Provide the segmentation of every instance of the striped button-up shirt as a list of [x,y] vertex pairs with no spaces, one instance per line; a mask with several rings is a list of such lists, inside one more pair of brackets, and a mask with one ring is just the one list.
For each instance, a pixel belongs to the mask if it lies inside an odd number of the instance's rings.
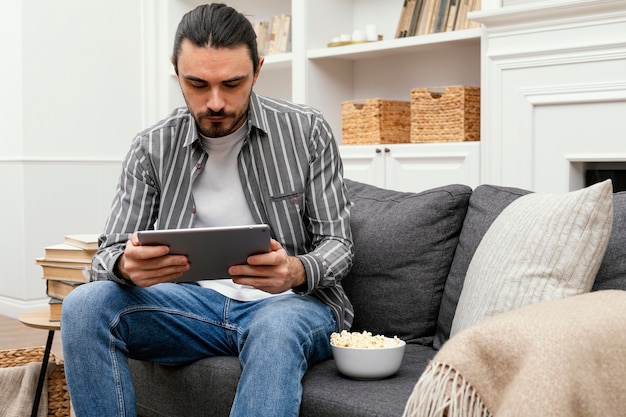
[[[350,204],[342,178],[342,166],[337,146],[330,128],[319,112],[308,107],[260,96],[252,92],[247,124],[248,135],[238,156],[238,169],[244,193],[256,222],[270,225],[273,238],[280,242],[288,253],[301,259],[306,272],[307,285],[293,289],[296,293],[316,296],[328,305],[336,315],[340,329],[350,329],[353,317],[353,309],[340,283],[352,266],[353,248],[350,226]],[[158,124],[142,132],[135,138],[123,163],[123,168],[109,218],[100,239],[100,247],[92,263],[92,279],[126,282],[115,275],[115,264],[131,234],[137,230],[184,228],[195,227],[195,210],[192,185],[209,157],[201,145],[194,119],[186,108],[180,108]]]

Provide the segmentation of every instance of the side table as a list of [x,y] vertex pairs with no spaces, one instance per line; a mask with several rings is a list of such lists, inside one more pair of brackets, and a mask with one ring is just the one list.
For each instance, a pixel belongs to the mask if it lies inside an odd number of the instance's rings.
[[46,374],[50,354],[54,336],[54,332],[60,330],[60,321],[50,321],[50,311],[48,307],[38,309],[29,311],[24,313],[19,316],[19,320],[24,324],[30,327],[46,330],[48,330],[48,336],[43,359],[34,401],[32,410],[31,417],[36,417],[38,410]]

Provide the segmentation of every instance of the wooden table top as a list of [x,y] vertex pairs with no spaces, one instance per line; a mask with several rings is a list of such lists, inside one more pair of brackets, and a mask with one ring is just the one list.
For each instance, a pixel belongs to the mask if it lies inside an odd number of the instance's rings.
[[19,316],[19,320],[24,324],[30,327],[47,330],[60,330],[60,321],[50,321],[50,311],[49,307],[45,307],[25,312]]

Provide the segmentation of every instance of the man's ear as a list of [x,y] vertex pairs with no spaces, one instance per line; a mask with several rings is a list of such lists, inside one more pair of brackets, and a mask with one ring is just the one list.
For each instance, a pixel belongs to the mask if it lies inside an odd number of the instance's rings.
[[256,81],[260,73],[262,66],[264,62],[264,57],[259,57],[259,63],[256,71],[254,75],[254,83],[256,83]]

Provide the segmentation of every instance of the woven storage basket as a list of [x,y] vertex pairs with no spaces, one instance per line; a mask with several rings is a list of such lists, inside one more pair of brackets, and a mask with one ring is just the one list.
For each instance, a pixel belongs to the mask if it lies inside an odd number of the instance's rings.
[[411,129],[410,138],[412,143],[425,142],[451,142],[474,141],[480,140],[480,87],[448,86],[443,93],[426,88],[416,89],[411,90]]
[[383,144],[410,143],[410,113],[411,109],[409,101],[403,101],[379,99],[369,99],[364,102],[353,101],[342,102],[342,144],[346,145],[351,144]]
[[[50,353],[49,363],[55,362],[57,364],[48,377],[48,416],[63,417],[70,416],[70,400],[65,377],[63,361],[55,357],[53,353]],[[27,365],[31,362],[42,362],[44,353],[44,347],[34,347],[32,348],[27,348],[8,350],[0,350],[0,368],[4,368]]]

